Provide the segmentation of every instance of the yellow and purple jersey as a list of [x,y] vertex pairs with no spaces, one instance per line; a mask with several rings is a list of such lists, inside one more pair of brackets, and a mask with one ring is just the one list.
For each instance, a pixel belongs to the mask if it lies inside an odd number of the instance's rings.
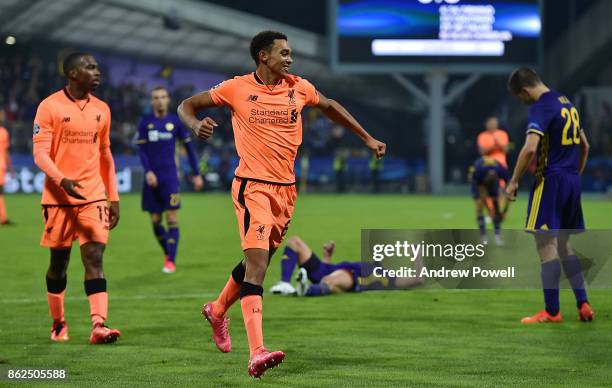
[[530,106],[528,120],[527,133],[534,133],[542,137],[538,148],[536,176],[537,180],[557,172],[578,173],[580,156],[580,135],[582,130],[579,113],[569,99],[560,93],[552,90],[543,94],[537,102]]
[[[138,136],[136,142],[139,146],[141,159],[145,171],[152,171],[158,175],[163,172],[165,174],[169,168],[176,176],[176,171],[177,167],[175,158],[176,152],[176,142],[180,141],[186,144],[190,143],[192,140],[189,130],[185,128],[175,113],[169,113],[162,117],[157,117],[153,114],[145,116],[141,119],[138,129]],[[190,164],[195,175],[198,171],[197,160],[191,160],[190,156]]]
[[500,162],[493,158],[487,157],[481,157],[475,161],[474,165],[470,168],[471,176],[471,189],[472,197],[475,199],[479,198],[481,194],[480,189],[481,186],[485,185],[485,179],[487,175],[493,172],[498,177],[497,184],[494,188],[487,188],[487,194],[492,197],[497,197],[499,193],[499,180],[507,182],[509,179],[509,172]]
[[581,137],[582,129],[578,111],[567,97],[555,91],[549,91],[541,96],[539,100],[530,107],[527,133],[533,133],[542,137],[538,147],[536,177],[536,181],[530,193],[526,226],[527,231],[569,230],[575,232],[579,232],[585,229],[581,204],[581,184],[579,171],[581,150]]
[[176,159],[176,141],[181,141],[186,148],[193,175],[199,175],[198,159],[191,143],[192,138],[189,130],[185,128],[175,114],[169,113],[161,118],[151,115],[144,116],[139,124],[137,142],[141,161],[145,173],[151,171],[157,176],[158,187],[152,187],[145,183],[143,187],[142,200],[142,209],[152,213],[160,213],[164,211],[180,208],[179,183]]

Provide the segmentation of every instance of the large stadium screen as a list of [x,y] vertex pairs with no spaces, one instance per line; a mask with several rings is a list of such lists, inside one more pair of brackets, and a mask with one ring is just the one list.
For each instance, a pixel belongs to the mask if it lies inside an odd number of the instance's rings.
[[331,5],[332,65],[338,71],[375,72],[397,71],[408,72],[420,72],[437,67],[453,72],[471,71],[504,72],[518,64],[537,66],[540,61],[541,9],[539,0],[334,0]]

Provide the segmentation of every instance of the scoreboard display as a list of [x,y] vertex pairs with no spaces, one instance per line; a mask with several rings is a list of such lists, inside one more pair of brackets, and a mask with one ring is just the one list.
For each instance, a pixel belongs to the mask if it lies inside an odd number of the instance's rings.
[[536,0],[333,0],[330,6],[331,55],[333,68],[340,71],[373,72],[399,71],[404,72],[420,72],[435,68],[441,68],[450,72],[481,71],[492,73],[506,71],[517,65],[537,66],[540,62],[541,4]]

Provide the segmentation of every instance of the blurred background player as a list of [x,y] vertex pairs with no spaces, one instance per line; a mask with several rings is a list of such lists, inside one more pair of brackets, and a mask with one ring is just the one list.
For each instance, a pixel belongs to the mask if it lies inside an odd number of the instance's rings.
[[263,293],[263,281],[271,258],[283,239],[291,220],[296,196],[294,165],[298,149],[302,141],[302,127],[301,110],[307,106],[316,106],[332,121],[352,130],[379,159],[385,154],[386,146],[372,137],[340,104],[321,95],[309,81],[288,73],[292,62],[292,51],[284,34],[273,31],[262,31],[251,40],[250,53],[257,66],[254,72],[225,81],[210,90],[187,99],[179,107],[179,114],[183,122],[202,138],[209,138],[217,124],[210,116],[198,121],[196,114],[199,110],[219,106],[229,106],[232,110],[232,121],[237,151],[240,158],[232,188],[232,194],[245,260],[237,265],[217,300],[204,305],[203,314],[212,326],[215,343],[221,351],[228,352],[231,347],[225,314],[239,296],[251,354],[247,372],[254,377],[261,377],[266,370],[279,364],[285,357],[283,351],[269,352],[264,347],[262,327]]
[[507,161],[506,157],[509,143],[509,138],[507,132],[499,128],[499,121],[497,117],[491,115],[485,122],[485,130],[478,135],[477,140],[480,155],[495,159],[504,167],[507,168]]
[[[332,260],[335,247],[335,243],[330,241],[323,245],[322,255],[320,259],[299,236],[292,236],[287,239],[281,262],[281,281],[269,290],[274,294],[306,296],[320,296],[348,292],[357,292],[369,289],[379,290],[383,289],[410,288],[423,284],[424,280],[422,277],[408,278],[379,278],[372,274],[374,267],[368,263],[344,261],[333,265]],[[289,283],[295,266],[299,266],[297,278],[297,290]],[[419,274],[423,265],[420,257],[415,260],[415,269]]]
[[581,201],[581,175],[585,168],[588,156],[589,146],[585,133],[580,124],[580,117],[576,108],[567,97],[547,87],[534,70],[527,68],[519,68],[512,73],[508,81],[508,90],[524,103],[529,104],[528,122],[525,143],[518,157],[514,171],[506,191],[510,200],[514,200],[517,194],[519,181],[533,158],[537,155],[536,181],[530,193],[526,226],[527,231],[533,233],[541,263],[541,275],[545,304],[545,309],[532,316],[523,318],[521,323],[540,323],[561,322],[559,295],[560,272],[562,266],[575,295],[578,311],[578,318],[582,321],[591,321],[595,317],[588,300],[580,262],[569,242],[570,234],[585,231]]
[[503,243],[500,234],[500,226],[505,214],[500,205],[500,197],[503,195],[500,190],[500,181],[506,183],[509,178],[507,169],[505,168],[495,159],[487,157],[482,157],[477,159],[471,169],[471,188],[472,196],[475,202],[477,221],[481,236],[481,240],[485,245],[488,241],[484,212],[486,205],[487,200],[491,200],[492,210],[491,216],[494,227],[494,236],[496,245],[502,245]]
[[[485,122],[485,130],[478,135],[477,140],[479,154],[483,157],[491,158],[495,160],[504,168],[508,169],[507,159],[507,155],[509,144],[509,137],[506,131],[499,128],[499,119],[495,116],[489,116]],[[486,203],[487,208],[492,220],[494,216],[493,202],[491,198],[487,198]],[[499,203],[502,209],[506,210],[507,202],[504,196],[500,196]],[[505,188],[505,181],[500,181],[501,188]]]
[[35,164],[46,174],[45,185],[41,200],[44,225],[41,245],[50,248],[50,264],[46,277],[49,311],[52,319],[51,340],[62,342],[69,340],[68,327],[64,318],[64,297],[67,280],[66,273],[69,262],[72,242],[78,238],[85,271],[84,288],[89,300],[92,329],[89,341],[92,345],[115,342],[120,335],[119,331],[106,327],[108,297],[103,269],[103,253],[108,240],[109,231],[117,225],[119,218],[119,199],[109,137],[111,114],[108,105],[91,94],[100,84],[100,72],[97,62],[91,55],[84,53],[72,53],[64,58],[63,71],[68,80],[68,85],[40,102],[34,121],[33,150]]
[[[203,180],[199,172],[198,158],[194,149],[190,132],[183,126],[176,114],[168,112],[170,100],[168,92],[164,87],[156,87],[151,93],[152,114],[142,117],[139,125],[137,143],[139,147],[139,155],[145,174],[145,181],[142,194],[142,209],[150,213],[154,233],[163,250],[165,259],[162,271],[169,274],[176,271],[176,259],[180,234],[177,213],[180,207],[179,178],[176,161],[176,144],[179,139],[187,152],[192,173],[191,180],[197,192],[203,188]],[[162,216],[165,212],[167,228],[162,224]]]
[[9,225],[13,223],[8,219],[6,206],[4,196],[4,186],[6,175],[9,173],[14,173],[14,170],[9,151],[10,145],[10,138],[8,130],[3,126],[5,119],[5,113],[3,109],[0,109],[0,225]]

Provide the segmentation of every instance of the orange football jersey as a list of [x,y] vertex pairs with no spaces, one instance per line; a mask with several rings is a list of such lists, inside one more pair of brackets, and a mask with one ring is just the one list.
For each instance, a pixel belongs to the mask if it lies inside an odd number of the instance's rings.
[[[47,166],[38,165],[47,175],[41,203],[45,205],[79,205],[107,199],[106,189],[110,190],[108,196],[110,200],[118,200],[114,172],[109,172],[110,178],[109,187],[105,188],[101,171],[101,154],[110,153],[110,137],[111,111],[106,103],[91,95],[85,100],[76,100],[71,97],[67,90],[63,89],[49,96],[39,104],[34,123],[34,132],[33,137],[35,160],[36,153],[42,151],[48,154],[52,162]],[[81,200],[69,196],[59,185],[63,177],[77,181],[84,187],[75,189],[87,199]]]
[[0,173],[5,171],[6,167],[6,157],[9,151],[10,143],[10,139],[9,134],[6,128],[0,126]]
[[229,106],[232,111],[232,123],[236,146],[240,161],[235,173],[236,176],[286,184],[295,182],[294,164],[298,149],[302,141],[302,125],[301,112],[304,106],[316,106],[319,102],[319,96],[314,86],[307,80],[294,76],[282,80],[276,85],[265,85],[254,72],[225,81],[210,90],[211,97],[217,106]]
[[505,167],[507,167],[506,155],[501,148],[507,146],[509,142],[508,134],[504,130],[498,129],[492,132],[486,131],[481,132],[478,136],[477,141],[479,147],[489,149],[494,148],[483,156],[491,157],[497,161]]

